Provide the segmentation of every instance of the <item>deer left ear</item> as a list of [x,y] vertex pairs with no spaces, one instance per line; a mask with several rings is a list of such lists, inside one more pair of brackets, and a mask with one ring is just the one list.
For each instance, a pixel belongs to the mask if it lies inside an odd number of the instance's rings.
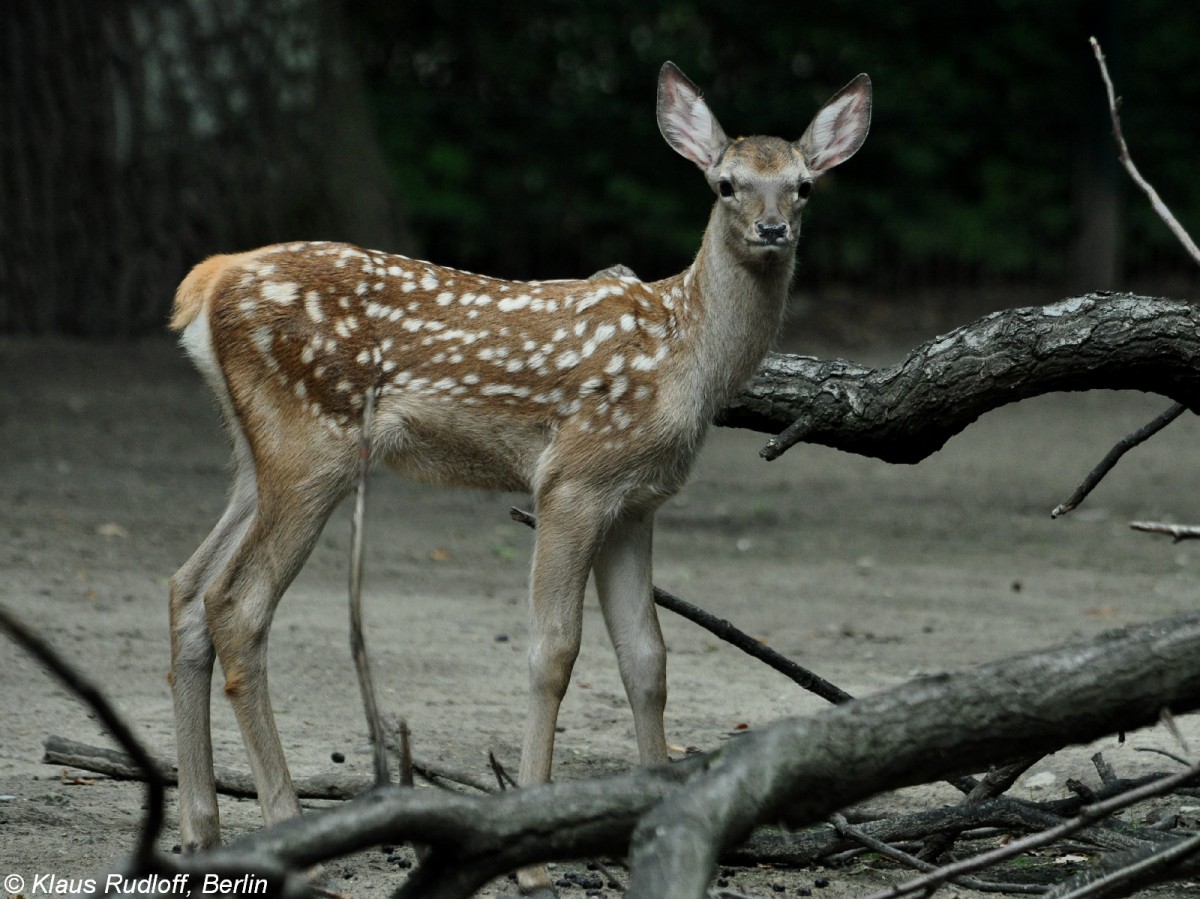
[[728,139],[696,86],[669,60],[662,67],[659,78],[657,100],[657,119],[661,133],[672,148],[706,172],[716,164],[728,143]]
[[872,101],[872,84],[867,74],[860,74],[824,104],[797,143],[811,172],[815,175],[821,174],[848,159],[861,147],[869,130]]

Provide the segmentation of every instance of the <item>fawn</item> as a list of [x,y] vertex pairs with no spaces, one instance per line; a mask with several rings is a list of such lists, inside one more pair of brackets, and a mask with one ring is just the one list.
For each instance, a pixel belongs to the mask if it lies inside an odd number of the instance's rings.
[[[583,597],[591,571],[632,711],[641,764],[664,762],[665,651],[651,592],[651,540],[654,510],[681,487],[714,414],[755,370],[778,332],[792,276],[802,211],[815,179],[859,150],[869,128],[871,81],[861,74],[824,104],[798,142],[772,137],[727,138],[696,86],[668,61],[658,80],[657,121],[668,144],[701,169],[717,197],[696,259],[679,275],[648,284],[631,277],[512,283],[339,243],[290,243],[204,260],[180,283],[171,325],[219,401],[233,446],[235,478],[225,514],[170,584],[171,676],[177,732],[182,843],[206,848],[220,841],[208,713],[214,654],[244,738],[264,817],[268,825],[300,813],[271,710],[267,684],[267,636],[276,604],[310,553],[331,511],[354,484],[363,398],[374,391],[373,457],[404,474],[435,483],[532,492],[538,519],[531,579],[530,698],[519,772],[521,786],[549,780],[557,714],[579,649]],[[544,869],[521,873],[526,891],[547,884]]]

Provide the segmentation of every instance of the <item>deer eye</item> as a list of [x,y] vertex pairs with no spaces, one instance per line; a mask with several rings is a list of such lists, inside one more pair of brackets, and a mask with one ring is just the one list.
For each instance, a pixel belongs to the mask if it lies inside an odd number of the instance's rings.
[[807,199],[811,192],[812,186],[812,182],[808,180],[804,180],[797,185],[796,192],[799,199]]
[[721,179],[718,184],[718,188],[720,196],[725,197],[732,197],[734,194],[734,188],[732,182],[727,179]]

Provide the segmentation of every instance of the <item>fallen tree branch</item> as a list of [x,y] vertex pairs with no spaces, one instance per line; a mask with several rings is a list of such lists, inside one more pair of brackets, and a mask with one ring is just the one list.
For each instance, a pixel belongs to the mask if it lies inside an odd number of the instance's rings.
[[[56,735],[48,735],[44,741],[43,763],[76,768],[122,780],[144,780],[141,770],[127,754],[111,749],[89,745]],[[366,775],[342,774],[322,774],[294,779],[293,783],[299,799],[320,800],[347,800],[365,794],[374,784],[374,779]],[[413,755],[413,769],[433,781],[448,781],[489,793],[496,790],[484,777],[440,761]],[[257,794],[251,773],[216,765],[216,788],[220,794],[253,799]],[[176,764],[173,758],[161,757],[154,760],[166,786],[177,786]],[[399,747],[398,738],[393,745]]]
[[1071,649],[1027,655],[958,674],[924,679],[829,709],[808,719],[794,719],[747,735],[715,754],[703,773],[641,820],[631,842],[629,899],[694,899],[702,895],[721,851],[741,841],[758,822],[785,820],[798,827],[878,792],[958,774],[994,762],[1086,741],[1114,731],[1154,723],[1164,705],[1180,713],[1200,707],[1200,636],[1200,612],[1167,622],[1135,628]]
[[774,460],[796,442],[814,443],[895,463],[916,463],[929,456],[983,414],[1011,402],[1053,392],[1099,389],[1130,389],[1161,394],[1191,409],[1200,408],[1200,308],[1183,301],[1124,294],[1092,293],[1046,306],[999,311],[920,345],[894,366],[874,369],[845,361],[776,354],[769,355],[749,384],[718,414],[717,424],[789,436],[770,441],[761,454]]

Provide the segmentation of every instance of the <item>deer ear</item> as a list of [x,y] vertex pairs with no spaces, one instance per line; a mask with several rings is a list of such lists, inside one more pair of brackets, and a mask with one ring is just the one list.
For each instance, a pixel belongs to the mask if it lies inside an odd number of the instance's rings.
[[860,74],[822,106],[797,144],[813,174],[819,175],[848,159],[861,147],[869,130],[872,101],[872,84],[867,74]]
[[659,77],[657,97],[657,120],[661,133],[672,148],[706,172],[715,165],[727,146],[728,139],[696,86],[670,61],[663,64]]

